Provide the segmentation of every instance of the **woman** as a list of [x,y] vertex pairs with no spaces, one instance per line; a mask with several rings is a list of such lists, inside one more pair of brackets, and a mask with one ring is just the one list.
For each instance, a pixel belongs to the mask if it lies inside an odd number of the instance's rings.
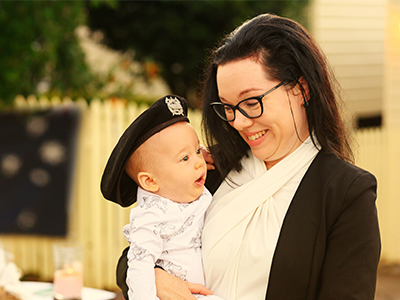
[[[205,133],[216,168],[225,180],[221,183],[209,174],[209,189],[214,192],[213,201],[207,213],[203,235],[203,261],[207,287],[217,295],[227,300],[338,299],[374,299],[377,267],[380,254],[380,238],[375,204],[376,194],[376,181],[373,175],[351,164],[352,155],[344,125],[339,113],[338,100],[333,87],[333,79],[323,55],[313,39],[302,26],[288,19],[266,14],[246,22],[225,38],[214,53],[206,75],[203,98],[204,102],[203,118]],[[162,299],[193,299],[188,291],[199,292],[198,288],[182,282],[160,270],[156,270],[158,295]]]

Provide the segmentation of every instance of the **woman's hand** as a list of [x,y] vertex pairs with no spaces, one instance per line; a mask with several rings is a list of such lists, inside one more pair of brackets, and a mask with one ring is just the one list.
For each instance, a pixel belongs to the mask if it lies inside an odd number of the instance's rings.
[[191,293],[194,294],[208,295],[212,295],[213,293],[211,290],[207,289],[204,285],[200,284],[191,283],[187,282],[184,282],[188,287]]
[[205,146],[201,145],[200,144],[200,149],[202,153],[203,157],[207,164],[207,170],[211,170],[215,169],[214,162],[209,150]]
[[170,274],[163,270],[159,268],[155,268],[156,285],[157,293],[157,297],[161,300],[196,300],[198,299],[191,294],[196,294],[211,295],[212,291],[208,290],[207,288],[200,284],[195,284],[189,283]]

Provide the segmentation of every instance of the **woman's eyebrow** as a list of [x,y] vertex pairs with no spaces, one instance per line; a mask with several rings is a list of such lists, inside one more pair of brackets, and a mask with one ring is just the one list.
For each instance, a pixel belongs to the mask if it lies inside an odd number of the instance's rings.
[[239,97],[243,97],[243,95],[248,93],[250,92],[262,90],[261,88],[250,88],[246,89],[239,93]]
[[[238,94],[238,98],[244,97],[242,96],[250,92],[257,91],[261,91],[264,89],[258,88],[250,88],[246,89],[242,91]],[[222,100],[227,101],[224,97],[222,97],[219,95],[218,95],[221,101]]]

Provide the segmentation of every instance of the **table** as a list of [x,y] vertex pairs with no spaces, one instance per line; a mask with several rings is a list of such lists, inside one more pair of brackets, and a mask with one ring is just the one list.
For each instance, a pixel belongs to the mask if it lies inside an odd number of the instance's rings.
[[[28,300],[53,300],[53,284],[51,283],[44,282],[22,281],[23,285],[27,287],[32,293],[32,297]],[[115,293],[103,290],[91,288],[84,287],[82,291],[82,300],[108,300],[113,299],[117,296]]]

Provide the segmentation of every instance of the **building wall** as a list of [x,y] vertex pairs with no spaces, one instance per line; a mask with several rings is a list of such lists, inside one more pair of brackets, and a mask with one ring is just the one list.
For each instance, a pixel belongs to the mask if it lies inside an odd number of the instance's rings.
[[385,100],[383,104],[383,109],[384,125],[394,129],[400,129],[400,0],[390,0],[387,6],[386,33],[385,46],[385,85],[384,94]]
[[312,0],[310,14],[310,31],[324,51],[344,91],[344,98],[348,102],[347,106],[352,116],[358,117],[368,117],[380,115],[382,111],[383,95],[384,60],[384,41],[386,4],[387,0]]

